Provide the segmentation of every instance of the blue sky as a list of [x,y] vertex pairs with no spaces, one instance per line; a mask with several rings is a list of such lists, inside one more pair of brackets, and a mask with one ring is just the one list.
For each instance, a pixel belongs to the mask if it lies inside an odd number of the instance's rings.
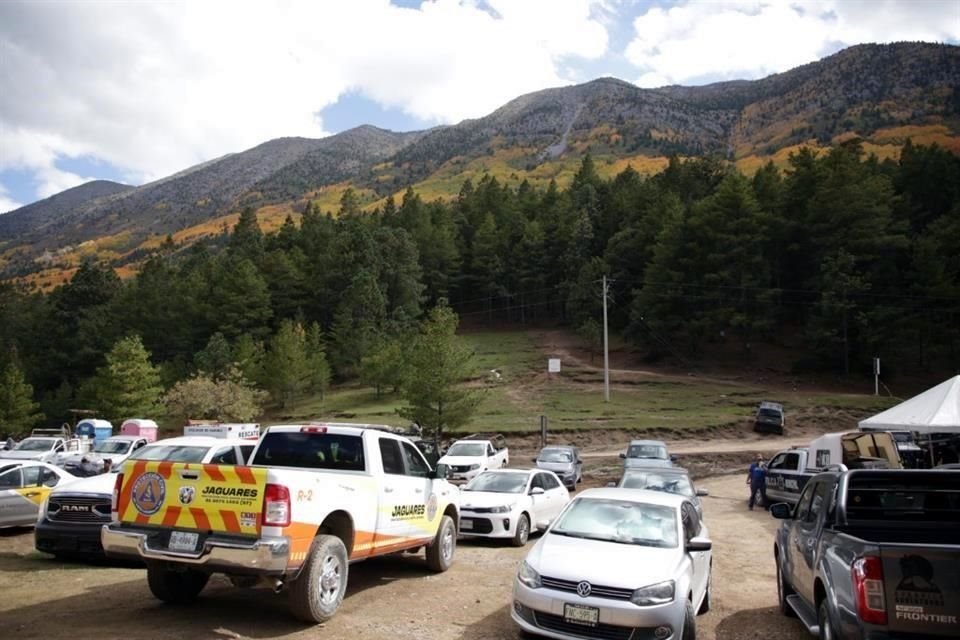
[[644,87],[757,78],[789,69],[862,42],[920,41],[960,43],[960,4],[955,0],[358,0],[348,2],[193,0],[189,2],[34,2],[15,0],[0,4],[0,214],[95,178],[140,184],[280,136],[324,137],[364,123],[394,130],[412,130],[483,116],[520,94],[611,75]]

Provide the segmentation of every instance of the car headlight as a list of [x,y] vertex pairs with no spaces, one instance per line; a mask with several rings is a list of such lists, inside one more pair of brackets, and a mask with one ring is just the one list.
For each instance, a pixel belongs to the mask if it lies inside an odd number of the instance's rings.
[[469,466],[469,470],[471,470],[471,471],[479,469],[481,465],[479,464],[472,464]]
[[499,514],[508,513],[512,511],[514,505],[505,505],[503,506],[498,506],[490,508],[490,513],[495,514]]
[[675,582],[670,580],[635,590],[633,594],[630,598],[631,602],[639,606],[649,606],[665,604],[673,601],[675,596]]
[[526,586],[534,589],[539,588],[542,586],[540,575],[524,560],[521,564],[518,573],[518,580]]

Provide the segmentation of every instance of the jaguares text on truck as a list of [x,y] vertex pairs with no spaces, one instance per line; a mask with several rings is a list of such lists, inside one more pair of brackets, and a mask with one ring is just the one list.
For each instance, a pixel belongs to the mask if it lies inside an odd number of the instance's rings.
[[335,614],[345,593],[350,563],[376,556],[425,548],[426,564],[432,571],[445,571],[453,562],[459,518],[459,491],[446,481],[442,465],[434,471],[410,440],[373,425],[322,424],[269,426],[252,454],[250,466],[237,466],[128,461],[116,481],[113,504],[114,521],[102,530],[102,543],[108,557],[144,559],[150,591],[160,600],[176,604],[194,601],[212,573],[225,573],[236,586],[269,586],[276,592],[287,592],[292,615],[307,622],[323,622]]

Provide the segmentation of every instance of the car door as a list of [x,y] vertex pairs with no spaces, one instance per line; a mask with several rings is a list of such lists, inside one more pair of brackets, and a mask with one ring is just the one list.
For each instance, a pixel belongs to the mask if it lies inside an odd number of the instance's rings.
[[800,581],[804,578],[802,546],[799,536],[799,528],[809,509],[813,494],[814,485],[807,486],[793,510],[792,519],[787,521],[789,524],[786,538],[784,542],[785,548],[781,550],[784,554],[783,570],[789,581],[801,596],[807,597],[802,593]]
[[442,514],[438,512],[439,496],[435,495],[434,481],[431,477],[431,468],[418,448],[409,442],[401,441],[400,445],[403,456],[405,471],[404,481],[408,487],[409,504],[415,516],[404,520],[404,534],[406,538],[423,541],[432,538],[435,532]]
[[551,518],[550,513],[550,498],[545,486],[543,473],[534,473],[531,478],[528,493],[530,498],[533,526],[539,529],[545,529],[549,524]]
[[814,578],[817,559],[818,541],[822,519],[822,515],[827,503],[828,493],[832,487],[832,482],[820,481],[805,488],[803,501],[804,505],[803,511],[795,515],[793,537],[790,543],[793,547],[794,559],[794,574],[795,579],[792,583],[796,591],[810,604],[814,604]]
[[552,473],[541,473],[542,478],[542,482],[545,488],[545,492],[548,498],[547,504],[548,512],[548,524],[552,523],[569,500],[569,493],[556,476]]
[[574,458],[575,466],[575,482],[579,482],[582,477],[583,462],[580,456],[579,451],[576,447],[572,449],[572,454]]
[[27,501],[21,494],[23,486],[21,467],[16,467],[0,473],[0,526],[12,526],[18,524],[23,517],[24,510],[27,506]]
[[378,512],[376,529],[373,540],[373,547],[384,546],[393,542],[403,536],[403,522],[400,509],[413,497],[407,494],[406,469],[400,445],[400,441],[392,438],[380,437],[377,442],[384,474],[381,480],[379,491],[380,506]]
[[[691,551],[689,554],[693,568],[692,577],[692,584],[694,595],[694,604],[700,602],[706,589],[710,567],[710,551]],[[699,514],[693,504],[687,500],[681,504],[680,511],[684,540],[684,544],[702,533],[703,527]]]

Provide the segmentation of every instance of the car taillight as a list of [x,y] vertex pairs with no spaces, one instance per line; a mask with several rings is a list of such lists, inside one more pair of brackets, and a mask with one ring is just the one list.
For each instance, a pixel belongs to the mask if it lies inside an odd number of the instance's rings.
[[275,526],[284,527],[290,525],[290,496],[288,488],[282,485],[270,484],[266,484],[262,516],[262,524],[265,526]]
[[115,483],[112,496],[111,507],[111,511],[115,513],[119,511],[119,500],[123,479],[123,473],[118,473]]
[[870,624],[887,625],[887,616],[884,591],[882,563],[879,557],[869,556],[856,559],[852,568],[852,575],[854,590],[856,595],[857,613],[861,620]]

